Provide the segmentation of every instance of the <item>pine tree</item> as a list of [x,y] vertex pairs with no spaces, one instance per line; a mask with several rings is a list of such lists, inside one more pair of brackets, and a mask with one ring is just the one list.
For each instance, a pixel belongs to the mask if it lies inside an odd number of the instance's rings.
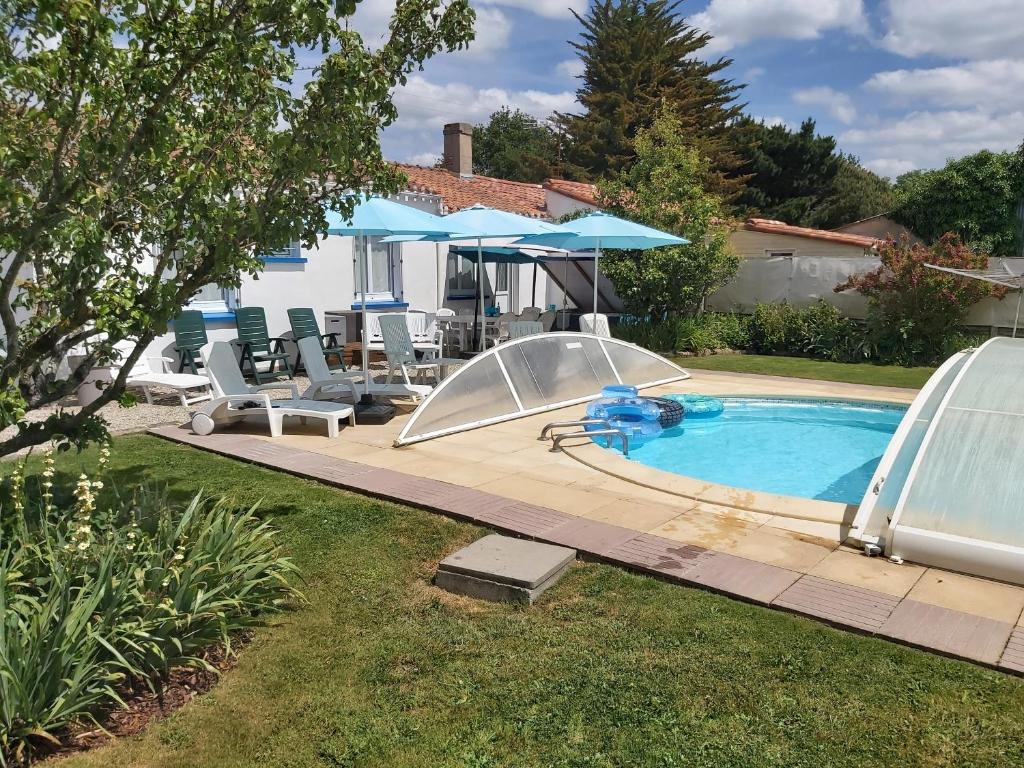
[[738,136],[730,124],[741,117],[744,105],[735,101],[743,86],[716,76],[733,62],[723,57],[709,63],[694,56],[712,37],[688,25],[677,11],[681,0],[596,0],[585,17],[575,14],[584,28],[579,42],[571,43],[582,58],[585,68],[577,98],[583,110],[575,114],[556,114],[555,121],[566,145],[566,174],[586,181],[612,177],[628,169],[635,159],[633,142],[637,132],[650,126],[663,106],[677,119],[685,142],[709,159],[709,187],[730,196],[743,182],[734,173],[741,160],[734,150]]

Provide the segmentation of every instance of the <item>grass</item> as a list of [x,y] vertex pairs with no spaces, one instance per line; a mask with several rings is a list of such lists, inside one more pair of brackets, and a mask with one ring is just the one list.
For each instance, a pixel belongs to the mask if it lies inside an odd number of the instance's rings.
[[868,363],[838,363],[797,357],[743,354],[724,354],[698,357],[676,358],[676,362],[687,368],[781,376],[857,384],[912,388],[921,388],[936,369],[929,367],[906,367]]
[[[336,491],[323,486],[142,436],[115,441],[111,478],[122,487],[144,480],[166,483],[183,500],[200,487],[247,504],[260,499],[306,577],[302,589],[309,601],[262,629],[218,687],[141,735],[61,762],[67,768],[87,766],[269,766],[509,767],[711,766],[1004,766],[1024,764],[1024,681],[1001,674],[599,564],[579,564],[532,609],[455,598],[432,587],[430,576],[439,558],[483,534],[483,530],[435,515]],[[94,455],[61,459],[71,479]]]

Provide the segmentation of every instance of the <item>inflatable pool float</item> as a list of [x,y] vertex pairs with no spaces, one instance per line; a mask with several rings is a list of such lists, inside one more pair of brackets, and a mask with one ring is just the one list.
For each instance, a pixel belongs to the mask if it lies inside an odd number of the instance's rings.
[[656,404],[660,410],[659,422],[664,429],[669,429],[676,426],[682,422],[685,416],[685,410],[683,404],[670,398],[656,397],[645,397],[645,399]]
[[[611,428],[620,430],[628,436],[631,446],[659,436],[663,430],[660,421],[662,411],[658,405],[647,398],[638,397],[636,388],[623,385],[612,385],[602,389],[602,397],[588,405],[586,410],[588,418],[604,420],[610,424]],[[602,427],[590,424],[588,432]]]
[[710,396],[695,394],[669,394],[666,398],[682,405],[686,418],[709,418],[717,416],[723,412],[724,404],[722,400]]

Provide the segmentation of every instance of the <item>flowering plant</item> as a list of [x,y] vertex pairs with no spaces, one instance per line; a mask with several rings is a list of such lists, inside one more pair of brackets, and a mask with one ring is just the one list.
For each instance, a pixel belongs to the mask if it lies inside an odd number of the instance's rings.
[[868,334],[880,357],[908,365],[931,363],[944,354],[947,340],[963,323],[971,306],[987,296],[1003,297],[1005,289],[983,282],[928,268],[926,264],[962,269],[986,269],[989,256],[970,249],[955,233],[948,233],[931,247],[911,242],[907,237],[887,241],[879,247],[880,267],[866,274],[855,275],[835,287],[835,292],[854,289],[868,298]]

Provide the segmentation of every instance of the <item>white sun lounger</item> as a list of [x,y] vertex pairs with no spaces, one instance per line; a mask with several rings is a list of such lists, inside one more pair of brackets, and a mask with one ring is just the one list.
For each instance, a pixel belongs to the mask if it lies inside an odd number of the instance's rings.
[[[321,419],[327,422],[328,436],[338,437],[341,419],[348,419],[351,425],[355,426],[355,414],[352,406],[331,402],[299,399],[296,385],[276,383],[252,386],[245,382],[230,346],[227,342],[215,342],[200,351],[214,391],[214,398],[194,415],[191,423],[193,431],[200,435],[209,435],[219,425],[254,416],[263,416],[268,420],[271,436],[277,437],[282,434],[284,417],[299,417],[304,423],[307,418]],[[266,391],[285,388],[292,390],[292,398],[273,400]]]
[[[148,404],[153,404],[151,388],[156,387],[174,390],[184,407],[211,399],[212,395],[209,378],[203,375],[170,372],[169,365],[175,362],[170,358],[160,356],[164,370],[159,372],[153,370],[150,360],[142,357],[131,370],[126,380],[126,388],[141,388]],[[190,390],[199,390],[198,394],[189,395]]]
[[[309,387],[302,393],[303,398],[318,400],[329,400],[343,398],[351,398],[355,403],[367,386],[361,371],[330,371],[314,336],[298,341],[300,353],[306,365],[306,372],[311,382]],[[417,401],[426,397],[432,390],[432,386],[400,383],[380,383],[373,381],[371,376],[368,388],[371,395],[400,398],[410,398]]]

